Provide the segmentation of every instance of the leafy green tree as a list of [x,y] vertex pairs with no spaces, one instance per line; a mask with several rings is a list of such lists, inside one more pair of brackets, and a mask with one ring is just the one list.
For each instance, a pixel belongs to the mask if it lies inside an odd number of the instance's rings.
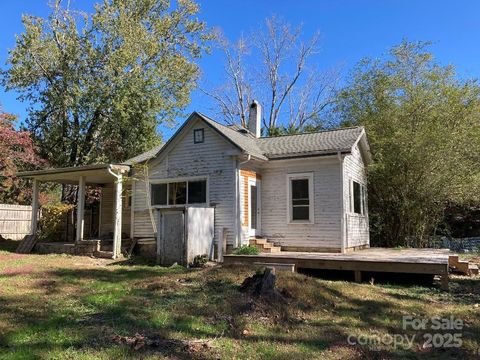
[[150,148],[161,141],[156,129],[161,122],[170,123],[189,102],[191,90],[196,86],[199,70],[195,62],[207,49],[208,42],[211,38],[205,24],[195,17],[199,10],[197,5],[191,0],[178,0],[172,7],[167,0],[105,0],[96,6],[92,15],[63,7],[61,0],[55,0],[51,15],[46,19],[28,15],[23,17],[25,32],[17,37],[16,45],[9,55],[9,66],[2,74],[3,85],[20,93],[20,99],[30,103],[29,114],[26,124],[45,157],[52,166],[72,166],[107,161],[120,161]]
[[388,58],[377,60],[364,60],[359,64],[347,86],[338,94],[336,112],[343,125],[365,125],[375,162],[369,169],[369,205],[374,244],[391,246],[400,245],[421,246],[427,244],[428,237],[434,233],[449,202],[462,203],[478,199],[480,191],[480,88],[476,80],[462,80],[457,77],[453,66],[441,66],[433,60],[432,54],[428,52],[428,43],[410,43],[405,41],[391,50]]

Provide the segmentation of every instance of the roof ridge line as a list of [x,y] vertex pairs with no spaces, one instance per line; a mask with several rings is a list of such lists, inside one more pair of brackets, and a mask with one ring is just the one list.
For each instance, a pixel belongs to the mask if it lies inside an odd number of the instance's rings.
[[345,130],[355,129],[360,128],[364,128],[364,126],[360,125],[356,126],[353,126],[340,128],[328,129],[313,132],[309,132],[297,134],[280,134],[282,135],[264,137],[256,138],[259,140],[271,139],[276,138],[282,137],[297,136],[305,135],[318,134],[327,132],[331,132]]

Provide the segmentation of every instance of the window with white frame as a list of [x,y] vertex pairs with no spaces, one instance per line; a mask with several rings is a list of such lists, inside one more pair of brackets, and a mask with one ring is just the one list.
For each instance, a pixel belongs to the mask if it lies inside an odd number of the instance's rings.
[[366,190],[364,185],[356,181],[352,180],[351,191],[350,202],[351,206],[351,212],[356,214],[365,215],[366,211]]
[[291,223],[313,223],[314,206],[313,201],[313,173],[304,173],[300,174],[287,174],[288,188],[288,221]]
[[151,183],[151,204],[154,206],[173,206],[191,204],[203,204],[207,202],[207,183],[206,179],[202,179],[198,180],[193,180],[173,182],[163,183]]

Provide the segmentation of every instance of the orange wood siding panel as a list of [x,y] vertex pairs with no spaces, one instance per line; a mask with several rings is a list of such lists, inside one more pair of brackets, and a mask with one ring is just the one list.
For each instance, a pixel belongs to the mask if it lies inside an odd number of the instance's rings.
[[242,181],[241,185],[243,188],[243,197],[242,201],[243,211],[242,226],[248,227],[249,223],[249,209],[248,186],[249,178],[253,178],[256,179],[261,180],[261,175],[253,171],[249,170],[241,169],[240,174]]

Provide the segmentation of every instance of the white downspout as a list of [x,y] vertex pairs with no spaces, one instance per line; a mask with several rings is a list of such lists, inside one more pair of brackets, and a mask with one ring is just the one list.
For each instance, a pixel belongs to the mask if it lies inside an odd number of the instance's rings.
[[246,160],[239,163],[239,166],[244,164],[250,161],[251,159],[251,155],[247,155],[247,159]]
[[345,242],[346,236],[346,216],[344,203],[345,201],[345,197],[344,174],[344,158],[341,153],[341,152],[336,153],[340,163],[341,188],[342,189],[341,194],[341,224],[340,228],[341,242],[341,253],[345,253],[346,251],[346,246]]
[[108,167],[107,170],[112,176],[116,178],[115,187],[115,202],[114,225],[113,253],[112,258],[115,259],[121,252],[121,242],[122,230],[121,232],[122,224],[122,175],[114,173],[111,169],[111,167]]

